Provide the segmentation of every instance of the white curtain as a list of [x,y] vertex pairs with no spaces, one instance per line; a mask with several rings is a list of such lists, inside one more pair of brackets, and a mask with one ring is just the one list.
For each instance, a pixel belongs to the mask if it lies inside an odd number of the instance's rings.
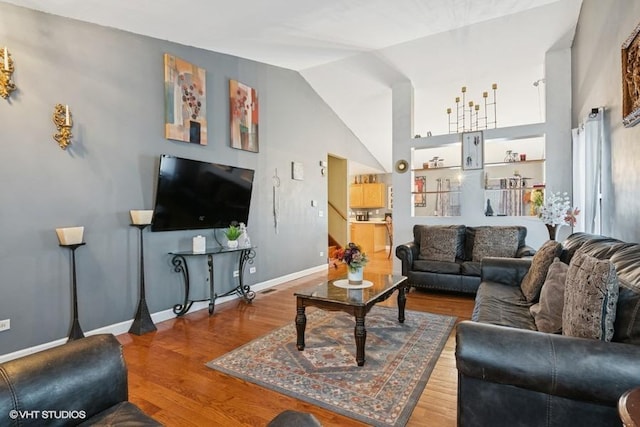
[[598,234],[602,234],[601,213],[602,191],[602,147],[604,136],[603,122],[604,108],[593,109],[576,130],[572,129],[573,149],[573,206],[578,207],[581,211],[577,218],[577,223],[573,231],[583,231]]

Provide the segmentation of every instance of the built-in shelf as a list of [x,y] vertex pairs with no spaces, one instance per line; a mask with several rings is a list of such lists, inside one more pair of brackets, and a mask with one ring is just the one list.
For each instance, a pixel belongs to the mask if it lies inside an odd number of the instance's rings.
[[519,161],[509,162],[491,162],[485,163],[485,167],[506,166],[516,166],[519,164],[527,164],[544,163],[546,159],[536,159],[532,160]]
[[462,166],[458,165],[456,166],[448,166],[429,168],[420,168],[412,169],[413,172],[421,172],[425,171],[429,172],[433,172],[445,170],[460,170]]
[[443,191],[433,191],[415,192],[410,193],[412,194],[445,194],[456,193],[460,193],[460,190],[445,190]]

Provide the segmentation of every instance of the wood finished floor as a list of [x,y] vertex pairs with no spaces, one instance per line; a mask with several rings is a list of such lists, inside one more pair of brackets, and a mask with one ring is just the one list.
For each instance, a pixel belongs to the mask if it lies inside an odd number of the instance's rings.
[[[158,331],[140,336],[125,333],[117,337],[123,345],[129,376],[129,399],[150,415],[167,426],[264,426],[277,414],[287,409],[291,409],[313,413],[324,426],[361,426],[365,424],[318,407],[207,368],[205,363],[294,320],[295,314],[294,290],[307,288],[319,280],[345,274],[343,266],[336,270],[331,268],[325,273],[319,273],[289,282],[258,294],[251,304],[237,300],[215,306],[215,314],[210,317],[205,309],[157,324]],[[455,332],[454,328],[407,426],[433,426],[444,427],[456,425],[457,372],[455,366]],[[473,296],[428,293],[414,290],[407,297],[407,309],[456,316],[458,321],[469,319],[473,306]],[[388,274],[392,269],[391,260],[387,260],[386,253],[377,252],[366,268]],[[395,306],[397,299],[393,296],[381,305]]]

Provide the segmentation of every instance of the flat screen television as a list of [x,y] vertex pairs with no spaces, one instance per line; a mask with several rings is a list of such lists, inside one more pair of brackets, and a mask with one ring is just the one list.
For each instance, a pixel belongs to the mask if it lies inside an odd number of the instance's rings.
[[226,228],[233,222],[248,222],[254,175],[254,170],[220,164],[187,159],[164,154],[160,158],[154,213],[151,227],[152,231],[164,231],[221,228]]

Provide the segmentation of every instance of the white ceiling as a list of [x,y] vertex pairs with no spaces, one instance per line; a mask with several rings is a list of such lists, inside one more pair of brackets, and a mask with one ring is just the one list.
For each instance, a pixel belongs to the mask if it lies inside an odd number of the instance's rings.
[[250,59],[298,71],[367,147],[385,171],[391,171],[391,88],[394,83],[411,80],[415,91],[415,133],[448,133],[446,111],[464,84],[469,88],[468,94],[477,98],[495,82],[499,84],[500,125],[509,125],[542,120],[541,85],[534,87],[532,82],[544,77],[544,53],[551,49],[570,48],[582,0],[246,0],[239,2],[211,0],[0,0],[8,3],[144,35]]

